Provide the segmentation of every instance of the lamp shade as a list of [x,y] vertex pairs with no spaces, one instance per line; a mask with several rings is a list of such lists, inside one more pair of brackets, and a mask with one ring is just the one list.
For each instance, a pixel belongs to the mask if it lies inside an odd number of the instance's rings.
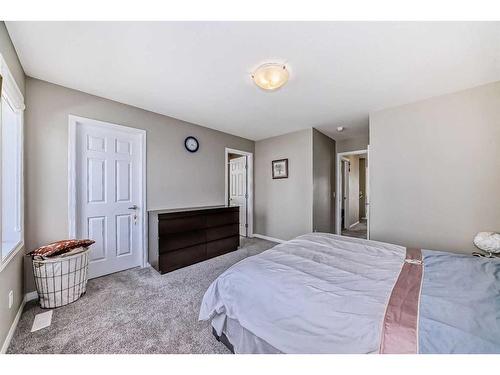
[[269,63],[261,65],[257,68],[252,77],[256,85],[265,90],[271,91],[277,89],[281,87],[287,82],[289,77],[289,73],[285,65],[281,64],[273,63]]

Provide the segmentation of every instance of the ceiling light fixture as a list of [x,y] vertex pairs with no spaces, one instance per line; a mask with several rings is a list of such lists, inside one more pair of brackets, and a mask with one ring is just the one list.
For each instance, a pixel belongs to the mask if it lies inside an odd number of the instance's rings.
[[288,80],[289,76],[289,72],[284,64],[274,63],[267,63],[258,67],[252,75],[252,79],[253,79],[256,85],[265,90],[270,91],[275,90],[283,86]]

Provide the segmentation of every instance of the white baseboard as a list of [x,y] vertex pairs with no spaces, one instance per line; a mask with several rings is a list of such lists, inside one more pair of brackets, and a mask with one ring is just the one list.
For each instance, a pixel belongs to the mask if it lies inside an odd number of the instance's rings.
[[253,237],[255,237],[266,240],[274,242],[281,243],[287,242],[287,241],[271,237],[259,234],[255,234],[254,232]]
[[26,303],[33,300],[37,300],[38,298],[38,296],[37,291],[31,291],[33,292],[26,293],[24,297],[24,302]]
[[0,351],[0,354],[4,354],[6,353],[16,329],[23,311],[25,304],[25,300],[23,300],[14,319]]
[[352,228],[360,223],[359,221],[358,221],[354,223],[349,226],[349,229],[353,229]]
[[38,299],[38,295],[36,291],[25,294],[22,302],[19,308],[15,318],[10,328],[6,338],[0,350],[0,354],[6,353],[16,329],[23,311],[26,303],[32,300]]

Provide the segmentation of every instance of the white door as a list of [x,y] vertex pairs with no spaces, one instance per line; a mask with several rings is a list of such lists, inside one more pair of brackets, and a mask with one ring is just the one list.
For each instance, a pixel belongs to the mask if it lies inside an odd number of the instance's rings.
[[365,211],[365,215],[367,219],[367,239],[370,239],[370,172],[370,168],[369,164],[370,160],[370,147],[368,144],[367,148],[366,167],[366,182],[365,180],[366,188]]
[[344,216],[344,225],[343,229],[349,229],[350,225],[349,206],[349,193],[350,195],[349,186],[350,161],[344,160],[343,159],[344,170],[343,168],[344,173],[343,178],[343,195],[342,200],[343,198]]
[[240,206],[240,235],[247,237],[247,201],[248,197],[247,190],[247,156],[243,156],[230,160],[229,165],[229,193],[230,205],[236,205]]
[[106,126],[90,121],[78,121],[76,128],[76,237],[94,239],[89,262],[89,278],[97,277],[142,265],[142,215],[144,208],[140,206],[142,201],[142,166],[141,135],[118,130],[119,127]]

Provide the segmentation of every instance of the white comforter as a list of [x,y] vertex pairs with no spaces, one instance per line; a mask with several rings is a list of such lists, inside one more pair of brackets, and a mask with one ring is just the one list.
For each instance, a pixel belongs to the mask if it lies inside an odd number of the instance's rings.
[[[252,257],[247,258],[230,268],[214,281],[205,294],[200,311],[200,320],[208,320],[216,316],[236,320],[242,327],[280,351],[286,353],[365,353],[378,352],[381,327],[386,304],[405,257],[405,248],[400,246],[327,234],[314,233],[299,237]],[[252,350],[244,347],[235,347],[235,352],[244,353]]]

